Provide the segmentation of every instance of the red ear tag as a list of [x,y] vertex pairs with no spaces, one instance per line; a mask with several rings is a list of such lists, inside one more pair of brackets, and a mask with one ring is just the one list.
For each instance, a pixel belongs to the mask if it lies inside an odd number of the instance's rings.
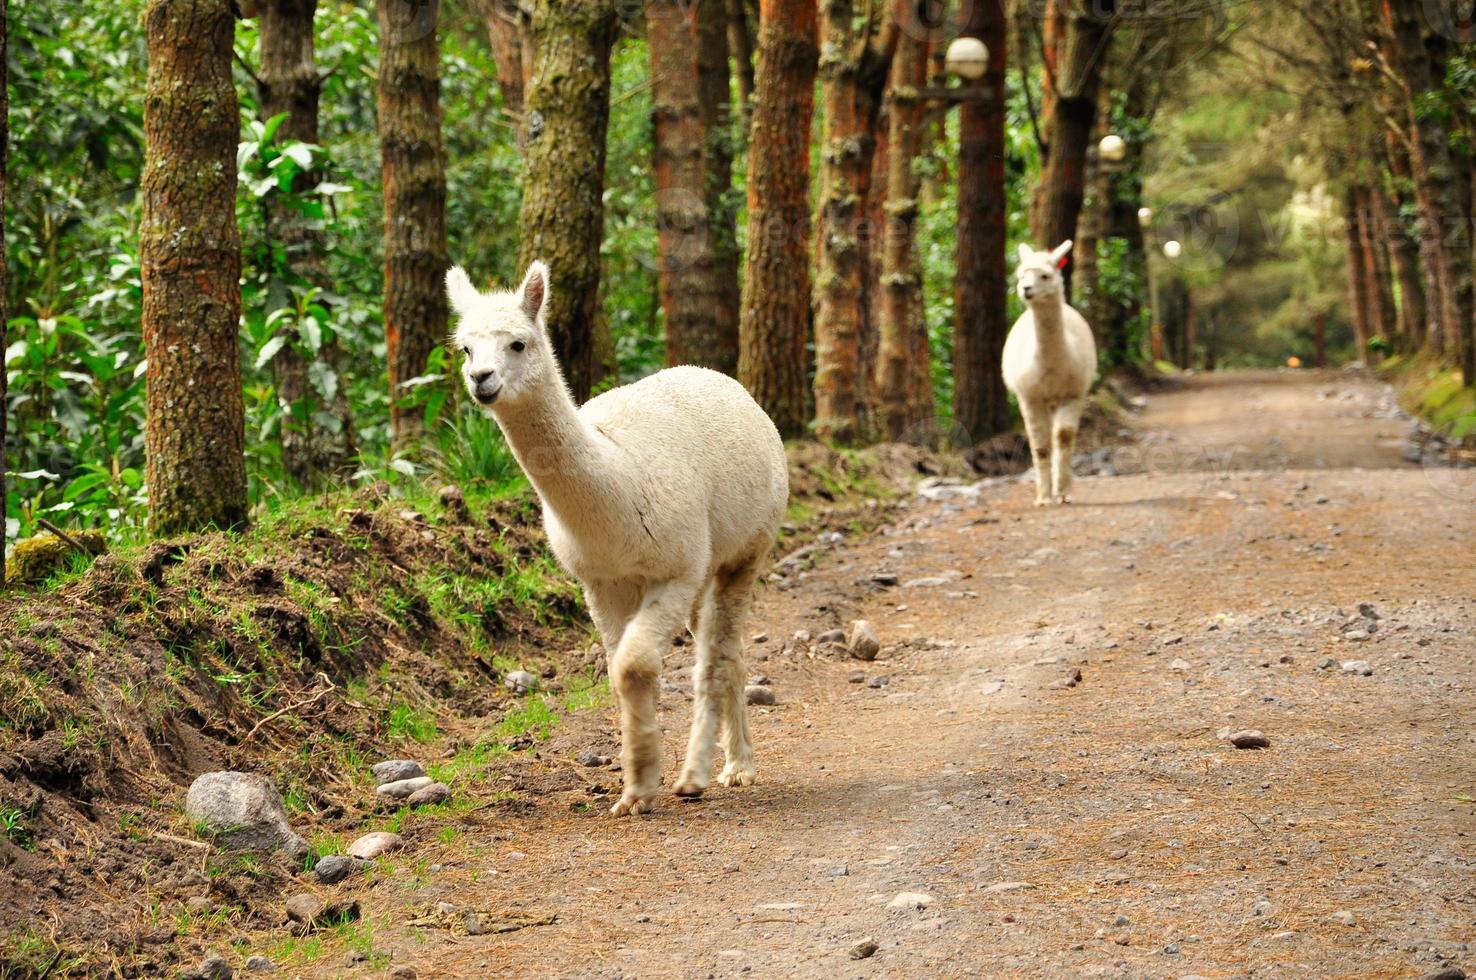
[[1069,261],[1069,255],[1062,257],[1058,262],[1058,268],[1062,270],[1066,269]]

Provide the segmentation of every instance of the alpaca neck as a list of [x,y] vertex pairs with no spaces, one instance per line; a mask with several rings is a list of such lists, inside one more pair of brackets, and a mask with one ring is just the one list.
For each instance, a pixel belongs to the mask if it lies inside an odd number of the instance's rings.
[[539,386],[518,404],[502,406],[493,413],[514,455],[545,505],[553,510],[565,523],[578,524],[579,515],[588,513],[599,498],[596,488],[609,479],[608,444],[579,417],[574,401],[555,365],[550,364],[550,381]]
[[1059,294],[1042,298],[1031,303],[1030,306],[1034,321],[1037,345],[1042,358],[1055,361],[1065,354],[1066,347],[1065,338],[1064,314],[1066,307],[1064,297]]

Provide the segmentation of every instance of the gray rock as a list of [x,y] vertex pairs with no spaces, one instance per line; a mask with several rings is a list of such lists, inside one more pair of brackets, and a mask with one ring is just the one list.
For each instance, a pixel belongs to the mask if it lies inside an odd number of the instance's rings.
[[1468,974],[1460,967],[1453,965],[1448,965],[1423,975],[1422,980],[1467,980]]
[[811,632],[808,630],[798,630],[793,635],[793,641],[798,645],[808,645],[813,639]]
[[371,860],[381,855],[401,849],[404,845],[404,839],[398,834],[386,832],[373,832],[356,839],[347,849],[348,856],[365,860]]
[[1331,914],[1329,918],[1333,921],[1347,927],[1355,926],[1357,922],[1356,917],[1351,911],[1345,910],[1340,910]]
[[609,757],[602,755],[591,750],[584,750],[577,754],[576,761],[580,765],[588,767],[600,767],[608,765],[610,761]]
[[887,903],[887,908],[891,910],[919,910],[927,908],[935,901],[930,894],[914,892],[900,892]]
[[287,916],[290,921],[306,925],[312,925],[323,910],[323,902],[314,895],[309,893],[302,893],[293,896],[288,899],[285,906]]
[[771,687],[758,685],[750,685],[745,688],[745,700],[748,705],[772,705],[776,704],[776,697]]
[[1119,914],[1114,918],[1114,926],[1119,927],[1125,927],[1131,925],[1131,921],[1129,917],[1125,915]]
[[204,773],[193,781],[186,797],[185,814],[192,822],[203,827],[215,837],[216,842],[230,849],[282,851],[295,860],[301,860],[312,852],[307,841],[292,830],[280,795],[270,780],[260,775],[228,771]]
[[248,972],[274,972],[277,968],[275,963],[266,957],[258,954],[248,957],[245,962],[244,967]]
[[342,855],[328,855],[319,859],[314,868],[314,873],[318,881],[323,884],[335,884],[344,880],[363,866],[355,859]]
[[750,642],[757,644],[761,644],[766,643],[769,639],[769,634],[762,632],[755,634],[750,638]]
[[1032,883],[1020,881],[1005,881],[991,884],[983,889],[987,893],[1002,893],[1035,889],[1035,887]]
[[766,686],[772,686],[772,679],[766,675],[760,674],[751,678],[749,683],[753,685]]
[[434,783],[428,776],[420,776],[383,784],[377,787],[376,792],[378,796],[390,799],[403,799],[407,798],[417,791]]
[[377,784],[384,784],[421,777],[426,775],[421,765],[416,761],[407,759],[383,761],[374,765],[371,770]]
[[1258,730],[1240,730],[1232,733],[1226,738],[1236,749],[1261,749],[1269,747],[1270,743],[1269,739]]
[[1359,603],[1357,607],[1359,615],[1368,620],[1378,620],[1382,618],[1371,602],[1364,601]]
[[861,960],[868,959],[876,953],[879,947],[876,941],[870,937],[866,937],[858,942],[850,948],[849,955],[852,960]]
[[1327,670],[1331,669],[1337,665],[1337,661],[1331,657],[1323,657],[1317,662],[1317,670]]
[[402,965],[394,968],[390,973],[390,980],[417,980],[418,973],[414,968],[407,965]]
[[451,794],[450,788],[444,783],[438,782],[433,782],[415,791],[406,798],[406,804],[412,806],[440,804],[450,798]]
[[897,585],[899,581],[899,577],[896,573],[890,572],[880,572],[873,574],[870,578],[871,582],[884,587],[892,587]]
[[205,896],[193,896],[185,901],[185,907],[190,913],[203,915],[209,912],[214,906],[210,899]]
[[470,521],[470,513],[462,490],[454,485],[447,485],[440,488],[438,492],[438,497],[442,506],[454,520],[463,523]]
[[463,923],[467,933],[470,936],[478,936],[483,934],[485,930],[479,914],[473,910],[468,910],[463,917]]
[[510,690],[518,694],[524,694],[538,689],[539,679],[533,674],[524,670],[509,672],[505,679],[505,686]]
[[874,661],[880,649],[880,643],[876,630],[868,620],[856,620],[851,625],[850,633],[847,639],[847,647],[851,657],[858,660],[867,661]]
[[1341,665],[1341,672],[1355,674],[1361,676],[1370,676],[1374,673],[1371,664],[1365,660],[1353,660],[1349,661],[1344,661]]
[[828,643],[844,644],[845,640],[845,632],[839,629],[832,629],[822,633],[816,638],[816,642],[821,644]]
[[879,689],[889,684],[890,680],[889,676],[885,675],[877,675],[867,679],[866,686],[873,689]]
[[222,957],[215,955],[204,958],[195,970],[193,975],[201,980],[230,980],[233,976],[233,970],[227,961]]
[[828,869],[827,874],[830,877],[844,877],[849,875],[849,870],[847,865],[837,865]]

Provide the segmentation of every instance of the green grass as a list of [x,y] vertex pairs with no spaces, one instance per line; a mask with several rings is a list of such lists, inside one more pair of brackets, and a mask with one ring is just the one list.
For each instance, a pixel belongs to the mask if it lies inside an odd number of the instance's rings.
[[2,807],[0,811],[0,835],[13,844],[28,850],[34,850],[34,843],[33,834],[26,825],[24,811],[11,807]]
[[391,705],[386,721],[387,733],[394,738],[408,739],[421,743],[429,742],[437,738],[438,730],[434,716],[424,706],[415,706],[400,702]]

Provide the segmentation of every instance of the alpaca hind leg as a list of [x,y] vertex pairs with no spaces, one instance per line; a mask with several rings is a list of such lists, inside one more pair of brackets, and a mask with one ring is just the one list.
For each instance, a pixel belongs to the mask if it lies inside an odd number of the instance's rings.
[[696,609],[692,629],[696,642],[696,659],[693,671],[693,716],[686,757],[682,772],[673,789],[677,796],[699,798],[709,785],[713,751],[722,710],[719,700],[722,689],[720,674],[721,665],[715,652],[713,631],[716,615],[713,587],[709,586]]
[[695,584],[673,581],[649,588],[640,607],[629,623],[610,662],[611,687],[619,693],[624,787],[622,798],[611,808],[612,815],[638,814],[652,811],[660,779],[661,733],[657,718],[658,688],[662,654],[690,613],[699,589]]
[[753,582],[757,575],[760,559],[756,557],[719,575],[715,591],[714,604],[716,614],[713,631],[714,658],[717,662],[715,694],[719,706],[725,764],[717,780],[725,786],[746,786],[754,784],[756,773],[748,726],[745,695],[747,673],[742,651],[742,637],[753,598]]
[[1062,407],[1056,412],[1053,424],[1052,442],[1054,482],[1053,495],[1055,502],[1063,504],[1068,503],[1073,480],[1072,461],[1080,419],[1084,406],[1081,402],[1072,402]]
[[1034,462],[1036,478],[1036,506],[1044,506],[1050,502],[1053,490],[1051,442],[1051,413],[1044,405],[1021,398],[1020,405]]

